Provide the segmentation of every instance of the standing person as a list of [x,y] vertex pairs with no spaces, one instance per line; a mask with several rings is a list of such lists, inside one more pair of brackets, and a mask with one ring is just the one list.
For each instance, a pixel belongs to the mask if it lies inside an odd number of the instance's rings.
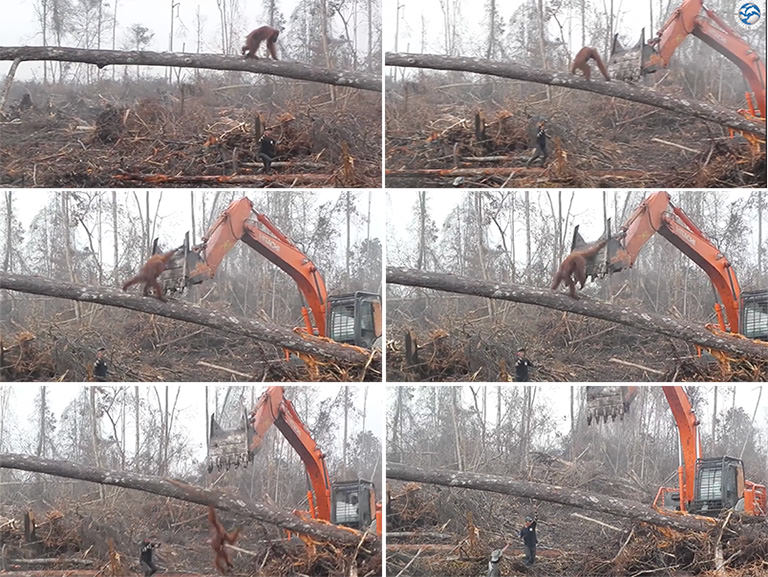
[[104,357],[106,349],[103,347],[99,347],[96,352],[96,360],[93,365],[93,374],[94,380],[103,382],[107,380],[108,366]]
[[533,565],[535,561],[535,554],[537,541],[536,528],[537,521],[536,521],[535,517],[528,515],[525,519],[526,522],[524,526],[520,531],[520,536],[523,540],[525,553],[526,557],[525,562],[526,565]]
[[265,172],[268,173],[271,171],[271,164],[277,155],[276,146],[276,142],[274,138],[272,138],[271,131],[266,129],[259,140],[260,149],[259,154],[259,159],[263,161]]
[[534,143],[535,149],[533,154],[526,163],[526,167],[530,166],[533,161],[539,158],[541,159],[541,166],[545,166],[548,155],[547,144],[547,139],[551,139],[549,135],[546,131],[544,122],[542,120],[538,125]]
[[533,362],[526,358],[526,347],[521,347],[517,352],[517,357],[515,365],[515,380],[518,382],[529,382],[529,368],[534,368]]
[[140,565],[145,577],[150,577],[159,570],[153,561],[153,550],[159,547],[160,543],[156,542],[152,542],[148,539],[145,538],[142,542],[140,552]]

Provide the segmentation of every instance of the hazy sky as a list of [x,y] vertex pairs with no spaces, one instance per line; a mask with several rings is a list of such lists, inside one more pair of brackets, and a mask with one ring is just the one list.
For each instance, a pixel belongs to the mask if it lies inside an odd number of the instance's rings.
[[[205,385],[198,383],[185,383],[181,385],[171,384],[169,397],[173,403],[177,386],[181,387],[178,406],[179,414],[175,422],[178,431],[182,432],[190,441],[189,449],[189,458],[200,462],[205,461],[207,425],[205,421]],[[41,387],[26,383],[24,386],[12,386],[11,410],[19,432],[27,439],[35,439],[36,421],[34,401]],[[383,386],[371,385],[355,386],[357,393],[356,407],[362,408],[362,387],[368,387],[366,426],[383,444],[384,432],[384,413],[377,408],[382,407],[385,399]],[[55,383],[47,387],[46,395],[50,408],[60,424],[63,411],[72,400],[80,393],[82,386],[77,384]],[[342,385],[325,384],[315,386],[314,390],[318,400],[335,397]],[[361,423],[359,417],[354,417],[355,421],[351,429],[353,435],[360,431]],[[267,388],[262,385],[254,385],[256,398]],[[213,412],[214,385],[210,385],[209,396]],[[109,424],[106,420],[102,431],[105,437],[109,436]],[[157,384],[162,399],[165,384]],[[129,423],[128,442],[132,441],[131,427]],[[152,384],[142,384],[141,387],[149,389]],[[339,433],[336,437],[341,437],[341,423],[339,423]],[[133,450],[133,444],[128,447],[129,455]],[[223,397],[222,386],[218,396]],[[150,403],[156,407],[153,396]],[[325,451],[334,450],[324,446]],[[20,451],[19,446],[13,450]]]
[[[185,232],[190,228],[190,191],[175,189],[157,189],[150,191],[150,210],[153,215],[159,197],[162,193],[157,229],[161,247],[178,247],[183,241]],[[14,209],[25,230],[28,229],[34,216],[45,206],[55,192],[32,190],[14,190]],[[365,238],[367,231],[364,221],[367,213],[369,193],[365,190],[355,190],[353,196],[359,216],[354,219],[351,234],[353,244]],[[370,196],[371,202],[371,237],[383,239],[384,229],[383,218],[376,217],[382,213],[384,203],[383,194],[376,189]],[[312,191],[317,205],[327,202],[335,202],[343,192],[335,190],[318,190]],[[112,234],[104,232],[104,242],[103,257],[108,269],[112,264]],[[123,190],[117,192],[119,198],[123,196],[133,213],[137,215],[135,202],[132,192]],[[203,193],[207,194],[208,210],[216,192],[208,191],[196,191],[195,196],[198,211]],[[76,241],[85,243],[85,235],[78,226]],[[144,206],[145,190],[136,191],[142,205],[142,211]],[[338,258],[343,258],[344,241],[338,243]],[[268,191],[261,190],[256,194],[247,195],[254,199]],[[346,233],[346,229],[339,223],[339,231],[342,238]],[[260,211],[266,208],[257,203],[255,208]],[[105,195],[111,202],[111,190]],[[223,211],[225,204],[220,204]],[[238,195],[245,194],[239,190]],[[200,218],[199,212],[195,217]]]
[[[540,442],[542,446],[554,441],[557,435],[566,435],[570,430],[570,385],[559,384],[538,385],[537,396],[537,402],[550,408],[552,416],[556,424],[557,430],[550,431]],[[747,414],[751,417],[762,385],[751,383],[736,384],[736,405],[744,408]],[[763,390],[757,415],[755,425],[764,431],[768,431],[768,390]],[[492,385],[488,395],[488,420],[491,425],[495,426],[496,406],[496,385]],[[730,387],[720,385],[719,400],[719,407],[730,406]],[[465,407],[469,406],[473,403],[470,386],[466,385],[460,387],[462,399]],[[699,416],[706,431],[709,431],[711,414],[700,410]],[[700,385],[706,391],[705,396],[709,407],[713,397],[713,385]],[[395,398],[395,391],[390,388],[388,392],[389,403],[393,403]],[[670,411],[669,418],[671,425],[674,419]],[[503,385],[507,386],[523,386],[521,385]],[[610,424],[606,426],[621,426]]]
[[[425,30],[425,42],[424,53],[445,53],[443,46],[444,28],[441,4],[446,4],[445,0],[390,0],[385,3],[383,15],[385,28],[384,45],[386,51],[394,51],[398,4],[400,14],[398,51],[422,52],[422,22]],[[486,3],[478,0],[462,0],[458,19],[463,54],[479,56],[484,49],[487,39]],[[648,27],[648,9],[645,3],[618,0],[615,4],[617,19],[616,28],[625,36],[633,39],[633,43],[638,39],[643,26]],[[510,17],[524,0],[508,0],[495,4],[507,31]],[[579,43],[581,38],[579,21],[571,22],[573,43]],[[550,34],[559,38],[559,31],[555,20],[551,19]],[[563,13],[558,17],[566,32],[569,24]],[[587,33],[587,43],[594,42]],[[580,47],[573,45],[570,52]],[[545,7],[550,3],[545,1]]]
[[[105,0],[105,7],[111,15],[117,2],[117,16],[116,49],[123,49],[132,24],[142,24],[155,34],[147,49],[155,51],[168,51],[170,38],[171,4],[177,5],[174,15],[174,51],[197,52],[198,9],[202,30],[202,41],[201,52],[221,53],[220,18],[217,0]],[[0,19],[0,46],[42,45],[42,35],[35,8],[37,1],[17,2],[10,0],[0,0],[3,10]],[[267,23],[264,0],[239,0],[241,15],[235,19],[235,28],[243,38],[251,30]],[[364,2],[358,2],[358,50],[367,50],[366,6]],[[277,0],[278,8],[285,18],[286,24],[283,35],[291,34],[289,20],[299,0]],[[37,63],[22,63],[17,72],[17,78],[28,79],[32,73],[42,74],[42,67]],[[112,45],[112,18],[103,25],[102,48],[111,49]],[[333,29],[335,38],[342,36],[342,25],[337,17]],[[5,75],[10,65],[10,61],[0,61],[0,75]]]
[[[386,202],[388,216],[387,223],[387,239],[392,245],[393,249],[400,247],[415,246],[410,229],[418,195],[417,190],[388,190]],[[580,224],[580,233],[587,242],[599,238],[603,231],[603,189],[584,189],[576,190],[572,207],[568,235],[569,241],[574,224]],[[428,211],[440,230],[448,215],[471,192],[466,190],[444,189],[428,191]],[[724,204],[739,199],[748,197],[753,191],[749,190],[718,191],[724,200]],[[550,213],[549,202],[544,190],[532,190],[530,194],[531,199],[544,209],[545,213]],[[572,190],[563,190],[563,212],[567,210]],[[608,210],[612,215],[613,209],[614,190],[607,190]],[[618,190],[618,197],[621,210],[627,190]],[[491,242],[496,242],[495,228],[491,226],[488,231]],[[677,202],[680,192],[670,191],[673,203]],[[518,226],[519,241],[524,242],[524,229]],[[559,191],[553,189],[550,193],[554,202]],[[524,191],[517,191],[518,198],[522,198]],[[611,223],[614,230],[622,223]],[[657,191],[648,189],[647,194]],[[756,235],[756,231],[751,232]]]

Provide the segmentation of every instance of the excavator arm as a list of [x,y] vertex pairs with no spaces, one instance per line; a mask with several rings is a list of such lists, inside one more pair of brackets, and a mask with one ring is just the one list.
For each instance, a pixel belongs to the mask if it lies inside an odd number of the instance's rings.
[[753,94],[747,96],[750,115],[755,116],[755,103],[759,109],[760,118],[766,119],[766,68],[758,52],[754,49],[716,13],[705,7],[701,0],[685,0],[673,12],[658,32],[656,37],[645,44],[643,34],[637,46],[630,50],[622,49],[615,37],[609,67],[614,76],[621,79],[631,78],[636,76],[638,58],[640,63],[639,72],[645,74],[657,71],[661,67],[667,67],[680,44],[691,34],[697,37],[736,64],[742,72]]
[[[680,456],[678,469],[679,503],[681,511],[687,510],[689,502],[693,499],[696,463],[701,454],[700,440],[698,433],[698,422],[687,395],[681,386],[661,386],[672,413],[677,427],[680,443]],[[625,414],[639,391],[638,386],[586,386],[587,404],[587,419],[588,425],[594,418],[598,422],[602,419],[607,422],[609,416],[615,420],[616,416]],[[678,489],[662,488],[657,495],[655,505],[663,498],[664,494],[674,492]]]
[[659,233],[700,267],[709,277],[721,301],[715,304],[715,310],[721,330],[735,333],[739,331],[739,307],[741,290],[734,271],[729,261],[680,208],[672,205],[668,192],[661,191],[649,195],[635,210],[622,227],[618,236],[620,240],[619,245],[608,254],[607,272],[617,272],[633,266],[642,248],[655,233]]
[[306,305],[302,307],[302,315],[307,333],[326,337],[326,318],[327,292],[323,278],[315,264],[263,214],[256,212],[250,199],[244,197],[231,203],[210,227],[203,238],[202,244],[195,247],[201,258],[189,275],[189,284],[198,284],[213,277],[224,258],[238,242],[242,241],[262,255],[285,272],[295,281]]
[[249,423],[253,433],[249,440],[249,452],[254,453],[259,449],[268,430],[275,425],[302,460],[310,480],[311,490],[307,492],[310,517],[327,521],[331,520],[331,486],[325,462],[325,456],[303,423],[290,401],[284,395],[284,389],[280,386],[271,386],[263,393],[249,417]]
[[694,496],[694,488],[697,460],[701,455],[701,449],[698,428],[699,422],[696,417],[687,395],[682,386],[663,386],[662,389],[672,412],[678,430],[680,445],[680,456],[678,470],[679,506],[681,511],[687,511]]
[[[208,453],[208,468],[210,473],[214,467],[246,466],[254,457],[271,427],[276,427],[300,457],[307,473],[310,486],[307,492],[308,512],[310,517],[350,528],[355,531],[367,529],[374,522],[379,535],[382,529],[382,505],[375,502],[375,490],[372,482],[363,480],[343,481],[331,485],[325,461],[325,455],[314,440],[290,400],[285,397],[283,386],[269,386],[261,396],[252,411],[245,416],[241,427],[229,431],[223,430],[212,415]],[[307,512],[296,512],[303,516]]]

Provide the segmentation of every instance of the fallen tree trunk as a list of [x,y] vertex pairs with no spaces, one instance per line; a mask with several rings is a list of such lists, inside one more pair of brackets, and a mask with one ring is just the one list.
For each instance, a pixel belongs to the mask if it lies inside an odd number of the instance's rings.
[[768,346],[755,341],[721,333],[714,333],[701,326],[670,318],[643,312],[586,297],[574,300],[564,292],[556,292],[519,285],[501,284],[447,274],[387,267],[387,283],[415,286],[457,293],[530,304],[601,319],[687,341],[700,346],[719,350],[762,361],[768,361]]
[[699,517],[679,515],[669,515],[658,513],[648,505],[633,501],[596,494],[549,484],[515,480],[494,475],[446,470],[426,470],[398,463],[387,463],[387,477],[391,479],[420,482],[460,488],[481,490],[552,502],[646,522],[658,526],[663,526],[685,531],[706,531],[715,524],[715,520]]
[[95,65],[100,68],[110,65],[164,66],[240,71],[264,74],[381,92],[381,75],[359,72],[327,69],[301,63],[263,58],[256,59],[210,54],[175,53],[167,52],[102,50],[47,46],[22,46],[20,47],[0,47],[0,60],[81,62]]
[[260,185],[277,183],[283,188],[292,188],[309,185],[328,186],[333,182],[335,175],[331,174],[303,173],[260,174],[246,175],[177,175],[125,173],[114,175],[115,180],[128,183],[137,182],[159,185],[167,184],[171,185],[190,184],[210,185],[212,183],[220,183],[234,185]]
[[766,125],[748,120],[734,111],[697,101],[676,98],[642,86],[614,80],[609,82],[598,80],[588,81],[582,77],[562,72],[550,72],[513,62],[500,62],[468,57],[452,57],[429,54],[395,53],[386,53],[385,64],[389,66],[411,67],[471,72],[587,91],[637,102],[710,121],[735,129],[766,137]]
[[[385,175],[410,178],[423,177],[456,177],[460,176],[468,177],[503,176],[529,177],[541,175],[546,172],[548,177],[556,179],[561,176],[549,169],[542,167],[520,167],[488,167],[476,168],[468,167],[437,169],[417,169],[413,168],[399,169],[386,169]],[[642,178],[648,178],[653,175],[647,171],[630,169],[601,170],[595,169],[586,171],[577,171],[596,177],[623,177],[635,179]],[[561,175],[566,178],[574,176],[574,174]]]
[[164,303],[155,298],[131,295],[110,287],[102,286],[90,286],[57,281],[36,277],[0,273],[0,289],[5,289],[54,297],[101,304],[139,311],[206,326],[236,334],[243,335],[295,351],[322,357],[335,359],[355,364],[366,363],[372,354],[376,360],[380,354],[376,351],[368,352],[363,349],[320,338],[272,324],[232,316],[194,306],[181,301],[169,301]]
[[[261,503],[249,503],[231,496],[222,490],[205,489],[181,481],[123,471],[105,471],[89,466],[19,454],[0,454],[0,468],[30,471],[133,489],[209,506],[239,514],[295,532],[334,543],[356,546],[360,542],[362,535],[358,532],[313,520],[305,520],[294,514],[285,512]],[[367,534],[365,540],[368,544],[380,547],[380,539],[375,535]]]

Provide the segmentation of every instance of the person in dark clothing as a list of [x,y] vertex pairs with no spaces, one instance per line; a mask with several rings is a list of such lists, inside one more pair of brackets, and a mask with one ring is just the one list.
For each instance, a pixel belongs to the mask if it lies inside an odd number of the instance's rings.
[[541,158],[541,166],[545,166],[548,155],[547,146],[547,141],[550,137],[545,130],[544,122],[540,122],[537,127],[537,131],[535,137],[535,150],[533,154],[526,163],[526,167],[530,166],[531,163],[538,158]]
[[153,563],[153,551],[160,546],[160,543],[152,542],[148,539],[144,539],[142,542],[140,552],[140,565],[145,577],[149,577],[158,571],[158,567]]
[[276,146],[276,142],[274,138],[272,138],[270,130],[265,130],[258,142],[260,146],[259,159],[263,162],[266,174],[271,171],[271,164],[277,155]]
[[525,562],[526,565],[533,565],[535,561],[535,554],[537,541],[536,530],[536,526],[537,522],[534,516],[526,516],[526,523],[520,532],[520,536],[523,540],[525,553],[526,557]]
[[106,350],[103,346],[96,350],[96,360],[93,365],[93,374],[94,380],[99,381],[106,381],[107,379],[108,366],[104,357],[105,351]]
[[515,365],[515,380],[518,382],[529,382],[529,368],[534,368],[533,363],[525,357],[526,350],[524,347],[517,350],[517,359]]

